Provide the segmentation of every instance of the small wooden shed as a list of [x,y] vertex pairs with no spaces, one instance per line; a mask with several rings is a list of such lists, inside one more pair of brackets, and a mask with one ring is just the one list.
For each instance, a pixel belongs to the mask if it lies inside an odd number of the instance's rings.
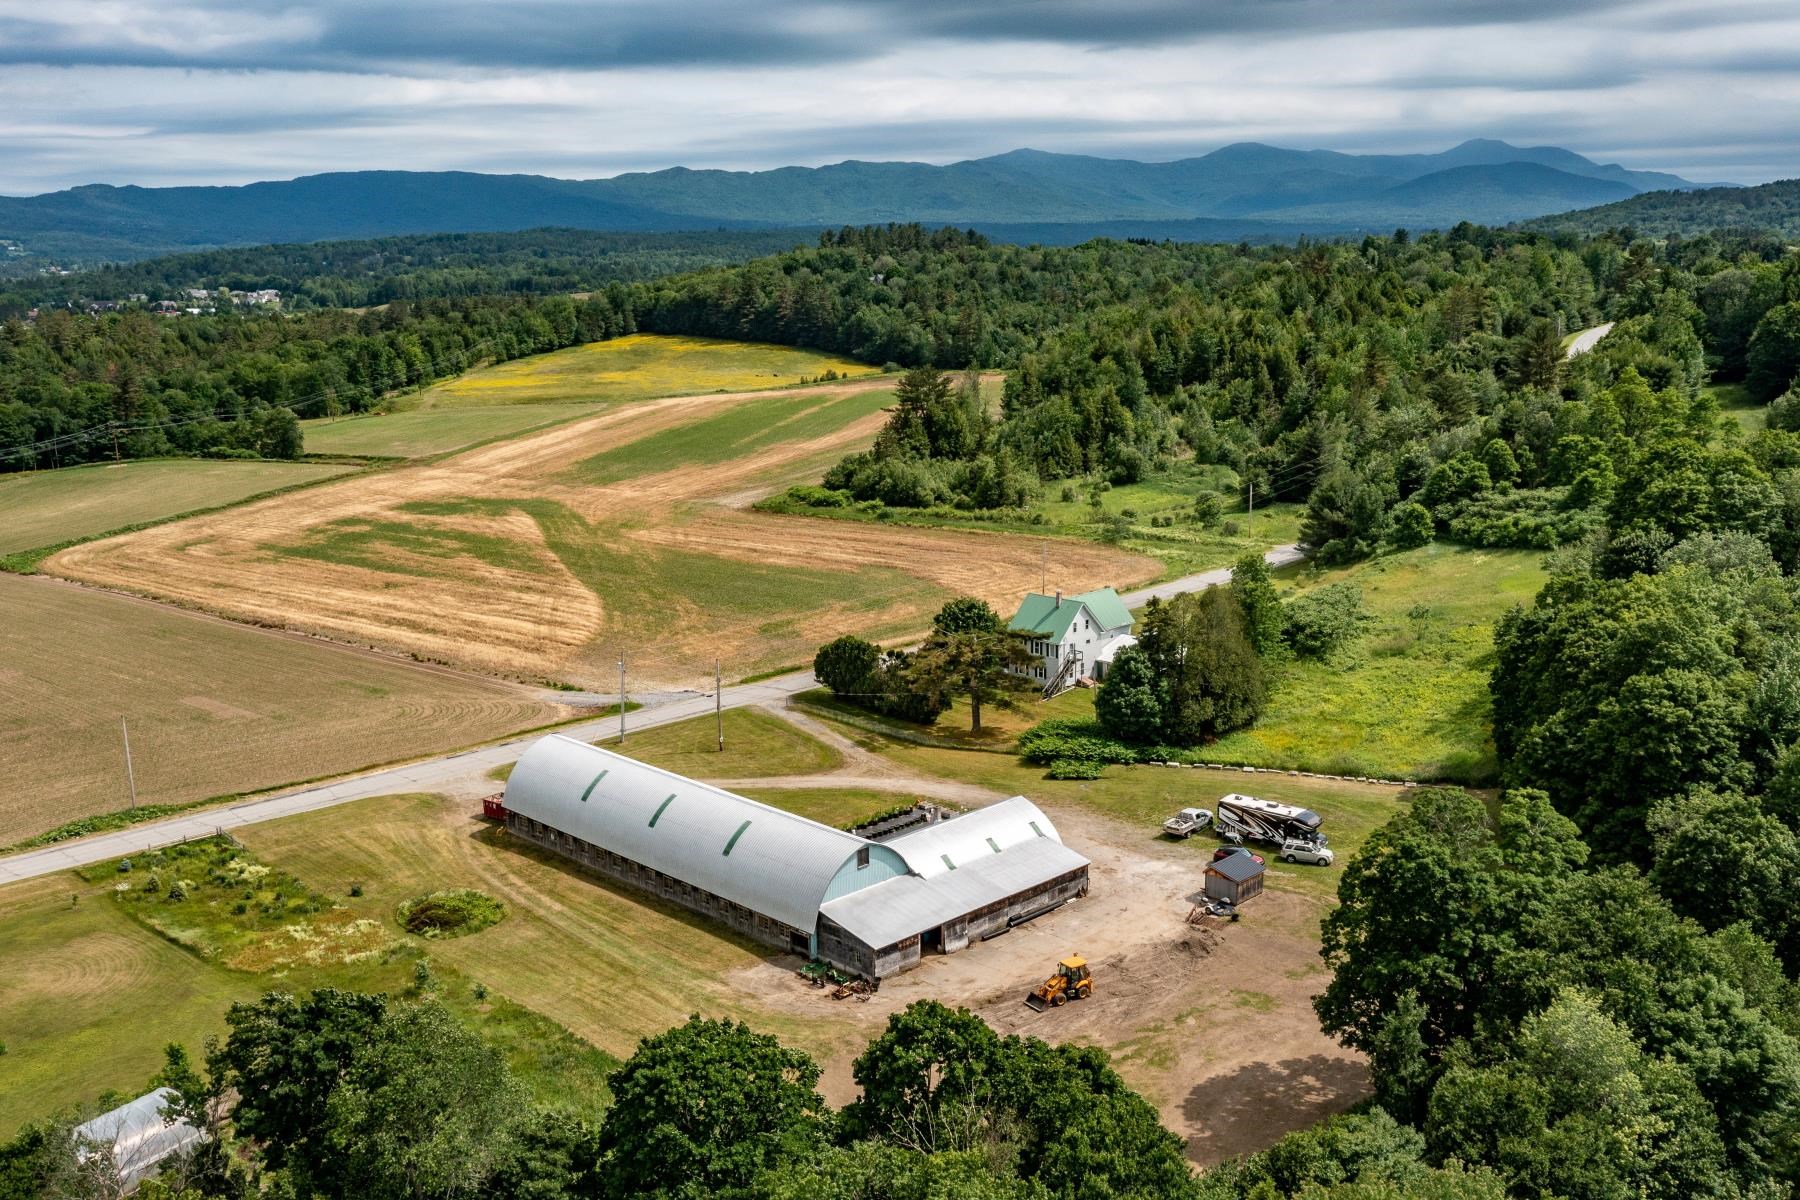
[[1265,865],[1246,853],[1235,853],[1210,863],[1205,871],[1204,894],[1210,899],[1238,905],[1262,893]]

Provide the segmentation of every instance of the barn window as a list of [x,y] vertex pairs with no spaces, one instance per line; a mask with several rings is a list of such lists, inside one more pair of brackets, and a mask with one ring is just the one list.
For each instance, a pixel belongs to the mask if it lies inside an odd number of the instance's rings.
[[858,849],[856,856],[856,865],[858,869],[863,869],[869,867],[871,860],[871,849],[868,847],[863,847]]

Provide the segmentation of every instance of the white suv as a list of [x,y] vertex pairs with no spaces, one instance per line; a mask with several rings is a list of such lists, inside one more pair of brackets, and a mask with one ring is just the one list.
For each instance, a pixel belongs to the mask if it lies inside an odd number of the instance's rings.
[[1322,839],[1316,842],[1296,839],[1289,839],[1282,844],[1280,856],[1285,863],[1305,863],[1329,867],[1334,861],[1334,855]]

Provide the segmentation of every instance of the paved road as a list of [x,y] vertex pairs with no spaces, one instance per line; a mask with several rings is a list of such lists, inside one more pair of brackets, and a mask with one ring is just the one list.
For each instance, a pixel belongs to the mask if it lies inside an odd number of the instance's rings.
[[[327,783],[199,811],[0,858],[0,884],[25,880],[254,824],[371,797],[406,792],[471,792],[491,786],[484,779],[493,768],[516,760],[541,734],[536,733],[429,760],[345,777]],[[733,708],[776,702],[817,685],[809,669],[762,681],[723,688],[722,707]],[[715,708],[712,695],[696,694],[628,714],[626,751],[630,751],[629,733],[710,713]],[[1137,608],[1154,596],[1164,598],[1229,582],[1230,570],[1222,567],[1124,594],[1127,605]],[[558,731],[580,739],[598,741],[617,733],[617,715],[569,725]],[[1286,565],[1303,557],[1296,546],[1275,547],[1264,555],[1273,566]]]
[[1597,343],[1613,329],[1614,323],[1609,322],[1581,331],[1570,343],[1566,352],[1566,358],[1571,359],[1592,350]]
[[[1231,573],[1230,568],[1218,568],[1123,594],[1122,598],[1130,608],[1138,608],[1153,598],[1166,600],[1183,593],[1198,591],[1230,582]],[[1297,545],[1290,544],[1276,547],[1265,553],[1264,559],[1272,567],[1286,566],[1306,557]]]

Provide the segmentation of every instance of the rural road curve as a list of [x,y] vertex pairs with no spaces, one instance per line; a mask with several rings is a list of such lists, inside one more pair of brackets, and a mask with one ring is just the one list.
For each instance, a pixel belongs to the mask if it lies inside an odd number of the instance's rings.
[[[0,885],[34,878],[278,818],[314,811],[361,799],[407,792],[479,790],[491,769],[514,761],[543,733],[532,733],[489,745],[417,762],[348,776],[326,783],[184,814],[120,830],[0,857]],[[754,683],[723,688],[722,707],[734,708],[778,702],[817,685],[809,668]],[[630,749],[630,733],[712,713],[715,699],[709,694],[693,694],[671,702],[627,714],[626,752]],[[1228,582],[1230,570],[1222,567],[1124,594],[1129,607]],[[597,718],[562,727],[557,732],[584,740],[601,741],[617,733],[617,716]],[[1264,557],[1273,566],[1287,565],[1304,557],[1296,546],[1286,545],[1269,550]]]
[[1592,350],[1597,343],[1613,329],[1615,322],[1609,322],[1584,330],[1577,334],[1570,343],[1566,352],[1566,358],[1571,359]]

